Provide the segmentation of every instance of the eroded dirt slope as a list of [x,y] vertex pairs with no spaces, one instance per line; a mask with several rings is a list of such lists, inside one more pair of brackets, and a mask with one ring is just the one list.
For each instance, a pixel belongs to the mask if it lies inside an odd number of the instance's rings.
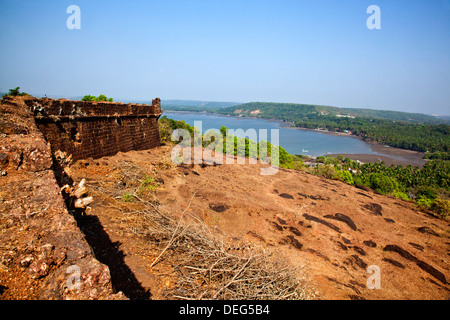
[[[95,202],[80,223],[98,259],[110,267],[113,284],[129,297],[163,299],[163,290],[174,283],[170,266],[162,263],[150,268],[155,255],[145,238],[137,237],[126,221],[134,209],[139,210],[139,204],[132,195],[143,191],[143,181],[150,178],[151,184],[145,184],[147,195],[157,200],[162,210],[178,214],[186,210],[198,216],[216,231],[239,241],[245,240],[281,252],[291,263],[306,267],[317,297],[323,299],[446,299],[450,298],[449,276],[449,223],[417,211],[410,203],[353,187],[341,182],[328,180],[299,171],[283,170],[272,176],[260,176],[260,165],[173,166],[170,160],[171,147],[163,147],[149,151],[120,153],[113,157],[79,161],[70,167],[70,176],[76,181],[86,178]],[[378,266],[381,274],[381,289],[367,289],[368,266]],[[117,253],[121,257],[117,264]]]

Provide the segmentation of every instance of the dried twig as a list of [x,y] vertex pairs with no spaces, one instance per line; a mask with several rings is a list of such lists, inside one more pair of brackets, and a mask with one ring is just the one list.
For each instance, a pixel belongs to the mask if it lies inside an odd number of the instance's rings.
[[172,244],[174,240],[180,236],[189,226],[188,224],[186,227],[184,227],[181,233],[177,235],[177,232],[179,229],[183,220],[183,216],[185,213],[189,208],[195,195],[195,192],[188,205],[181,215],[181,216],[177,225],[168,244],[167,245],[161,252],[158,256],[152,263],[150,266],[151,269],[156,263],[159,259],[166,251]]
[[136,199],[145,207],[142,211],[135,210],[125,213],[124,217],[136,234],[144,235],[156,246],[164,245],[150,266],[154,267],[164,256],[174,268],[177,280],[174,288],[167,289],[166,294],[169,298],[189,300],[214,299],[304,299],[313,297],[307,286],[307,281],[299,280],[298,276],[302,271],[297,267],[293,267],[272,252],[267,249],[252,247],[245,243],[237,244],[230,243],[222,236],[215,235],[209,227],[197,216],[188,212],[195,195],[177,219],[171,214],[165,211],[158,205],[159,201],[149,202],[136,195]]

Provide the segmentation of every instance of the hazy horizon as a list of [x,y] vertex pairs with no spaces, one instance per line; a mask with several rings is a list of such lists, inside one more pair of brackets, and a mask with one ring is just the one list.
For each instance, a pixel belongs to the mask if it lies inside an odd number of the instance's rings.
[[[245,103],[254,101],[324,105],[345,108],[361,108],[444,115],[450,115],[450,0],[387,1],[383,0],[254,1],[101,1],[1,0],[0,18],[1,62],[0,93],[19,85],[26,93],[67,97],[104,94],[117,100],[150,100],[158,96],[163,100],[189,100]],[[81,10],[81,30],[68,30],[66,23],[68,17],[67,8],[75,3]],[[378,5],[381,13],[381,30],[369,30],[365,22],[372,15],[365,12],[370,5]]]

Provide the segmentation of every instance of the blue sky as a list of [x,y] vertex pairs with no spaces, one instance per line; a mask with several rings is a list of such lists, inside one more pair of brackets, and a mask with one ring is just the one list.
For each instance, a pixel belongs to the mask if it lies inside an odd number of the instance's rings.
[[[25,92],[69,97],[87,94],[103,94],[119,99],[148,100],[153,98],[243,102],[260,101],[306,103],[348,107],[359,107],[441,114],[450,114],[450,0],[341,0],[295,0],[290,1],[216,0],[93,1],[71,0],[0,0],[0,92],[19,85]],[[374,4],[381,8],[381,30],[370,30],[366,27],[367,7]],[[69,30],[66,26],[67,8],[74,4],[81,8],[81,30]]]

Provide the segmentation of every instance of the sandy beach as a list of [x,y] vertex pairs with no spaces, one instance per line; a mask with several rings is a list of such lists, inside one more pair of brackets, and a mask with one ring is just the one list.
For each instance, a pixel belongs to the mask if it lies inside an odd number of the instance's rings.
[[422,167],[426,164],[427,160],[423,159],[424,153],[392,147],[386,147],[385,145],[375,142],[368,142],[371,146],[372,150],[379,154],[330,154],[327,156],[335,156],[342,155],[344,158],[347,157],[353,160],[358,160],[364,163],[371,162],[379,162],[384,161],[387,166],[389,166],[392,164],[397,165],[401,165],[405,166],[409,165]]
[[[388,167],[392,164],[405,166],[409,165],[422,167],[426,164],[427,160],[423,159],[425,154],[421,152],[386,146],[377,142],[370,142],[364,141],[371,146],[372,151],[378,154],[347,154],[343,153],[329,154],[323,156],[337,156],[342,155],[344,158],[347,157],[353,160],[358,160],[364,163],[384,161]],[[330,135],[354,137],[361,139],[361,137],[347,133],[337,132],[333,132],[325,130],[311,129],[296,127],[292,127],[284,126],[287,128],[315,131]]]

